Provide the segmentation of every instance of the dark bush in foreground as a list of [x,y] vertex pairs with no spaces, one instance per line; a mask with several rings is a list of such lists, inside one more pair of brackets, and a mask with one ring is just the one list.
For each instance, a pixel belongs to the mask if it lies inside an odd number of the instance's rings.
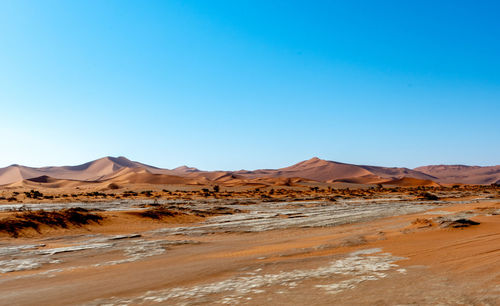
[[170,210],[164,207],[160,206],[161,207],[156,207],[143,211],[139,212],[138,215],[142,217],[145,217],[153,219],[161,219],[164,217],[168,217],[175,216],[181,214],[180,212]]
[[0,232],[5,232],[14,237],[18,237],[20,231],[30,228],[40,232],[40,225],[46,225],[52,227],[68,228],[69,225],[79,226],[91,223],[98,223],[104,218],[100,215],[91,213],[87,210],[82,208],[72,208],[58,211],[47,211],[43,210],[33,211],[27,211],[19,213],[11,217],[5,218],[0,220]]
[[0,220],[0,232],[5,232],[12,236],[13,237],[17,238],[19,234],[19,232],[25,229],[30,228],[31,228],[39,232],[39,224],[36,223],[32,221],[10,218],[8,218]]
[[439,197],[433,194],[426,192],[419,194],[419,198],[425,200],[439,200]]
[[[203,210],[194,209],[176,206],[155,206],[146,210],[138,212],[133,212],[133,214],[141,217],[152,218],[150,219],[160,220],[165,217],[170,217],[184,215],[192,215],[200,217],[205,217],[219,215],[231,214],[243,212],[241,210],[228,207],[218,206]],[[151,206],[156,204],[150,204]]]
[[441,226],[441,227],[450,228],[465,228],[474,225],[479,225],[480,223],[469,219],[461,218],[460,219],[452,220],[445,220],[440,222]]

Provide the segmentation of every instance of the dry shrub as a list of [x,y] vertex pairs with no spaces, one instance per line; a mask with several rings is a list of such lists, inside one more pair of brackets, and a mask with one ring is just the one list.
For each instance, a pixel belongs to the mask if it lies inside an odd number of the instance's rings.
[[428,192],[424,192],[419,195],[419,197],[420,199],[433,201],[438,200],[439,200],[439,197],[435,195]]
[[120,188],[120,186],[118,184],[114,183],[110,183],[108,186],[109,189],[115,190]]
[[465,228],[474,225],[479,225],[480,223],[469,219],[461,218],[460,219],[452,220],[445,220],[440,222],[441,227],[448,228]]
[[31,211],[25,211],[17,214],[11,217],[4,218],[0,220],[0,232],[5,232],[13,237],[17,237],[22,230],[30,228],[40,232],[40,225],[46,225],[52,227],[68,228],[69,225],[80,226],[92,223],[98,223],[104,218],[100,215],[91,213],[87,210],[82,208],[71,208],[58,211],[47,211],[43,210]]
[[424,218],[418,218],[413,221],[412,222],[413,225],[416,225],[420,227],[429,227],[433,226],[433,224],[432,220]]
[[137,213],[139,216],[158,220],[163,218],[166,217],[170,217],[178,215],[183,213],[181,213],[176,211],[170,210],[165,207],[162,206],[151,208],[150,209],[143,211]]

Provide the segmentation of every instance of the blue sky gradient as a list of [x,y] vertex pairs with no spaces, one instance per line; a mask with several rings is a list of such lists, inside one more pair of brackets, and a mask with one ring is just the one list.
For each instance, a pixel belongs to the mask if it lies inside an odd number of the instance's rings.
[[497,1],[383,1],[292,1],[0,1],[0,108],[2,113],[0,166],[18,163],[32,166],[76,164],[107,155],[123,155],[135,160],[169,168],[185,164],[205,169],[246,169],[282,167],[315,156],[349,163],[413,167],[436,163],[491,165],[500,164],[500,6]]

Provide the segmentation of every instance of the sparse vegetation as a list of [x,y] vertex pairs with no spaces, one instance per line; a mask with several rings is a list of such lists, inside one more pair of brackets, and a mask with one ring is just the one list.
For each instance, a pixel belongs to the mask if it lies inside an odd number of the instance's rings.
[[140,216],[157,220],[161,219],[165,217],[170,217],[175,216],[181,214],[180,212],[168,209],[166,207],[162,206],[157,206],[159,207],[154,207],[147,210],[136,213]]
[[133,191],[124,191],[122,195],[124,197],[138,196],[138,193],[137,193]]
[[39,232],[42,225],[53,227],[66,228],[70,225],[79,226],[85,225],[91,223],[99,223],[103,218],[102,216],[92,213],[85,209],[81,208],[72,208],[59,211],[47,211],[43,210],[31,211],[29,210],[20,212],[11,217],[5,218],[0,220],[0,232],[5,232],[14,237],[18,237],[20,232],[26,229],[32,229]]
[[108,186],[109,189],[115,190],[120,188],[120,186],[118,184],[114,183],[110,183]]
[[434,200],[439,200],[439,197],[431,193],[427,192],[424,192],[419,195],[420,200],[421,199],[426,200],[436,201]]
[[190,215],[200,217],[205,217],[217,215],[221,215],[239,213],[242,211],[238,209],[234,209],[230,207],[222,206],[217,206],[202,210],[198,209],[193,209],[177,205],[166,206],[164,205],[154,203],[152,204],[148,204],[151,208],[143,211],[137,212],[132,212],[130,213],[138,216],[152,219],[156,220],[160,220],[166,217],[173,217],[183,215]]
[[36,199],[40,199],[44,197],[43,193],[40,192],[36,190],[32,190],[28,192],[24,192],[25,196],[28,198]]
[[21,191],[17,197],[11,192],[0,193],[0,201],[7,202],[22,202],[29,199],[45,202],[67,201],[71,198],[81,201],[101,201],[123,199],[134,199],[147,198],[160,200],[167,199],[194,200],[199,198],[210,199],[246,198],[263,199],[277,201],[284,199],[291,201],[304,200],[327,200],[331,197],[348,199],[349,198],[367,198],[385,194],[400,195],[411,195],[418,199],[433,201],[438,200],[443,197],[457,198],[470,196],[476,193],[482,193],[491,198],[500,198],[500,186],[490,185],[464,185],[442,186],[424,186],[386,187],[374,185],[361,188],[334,188],[330,186],[321,187],[317,186],[303,186],[296,184],[282,188],[276,185],[253,187],[227,187],[223,189],[223,185],[202,186],[193,188],[179,189],[172,191],[166,189],[154,190],[142,190],[138,191],[128,190],[118,193],[95,191],[68,194],[62,193],[56,193],[57,189],[51,190],[49,195],[37,190]]
[[151,197],[152,195],[152,191],[150,190],[145,190],[147,191],[142,191],[141,194],[146,196],[147,197]]
[[102,193],[97,191],[93,192],[89,192],[85,194],[86,196],[91,197],[102,197],[106,198],[107,196],[107,194],[106,193]]

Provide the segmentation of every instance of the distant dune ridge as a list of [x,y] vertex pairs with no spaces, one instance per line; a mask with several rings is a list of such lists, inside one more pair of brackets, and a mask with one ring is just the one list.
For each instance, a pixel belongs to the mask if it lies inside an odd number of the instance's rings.
[[433,176],[438,177],[440,182],[445,183],[453,183],[476,184],[492,184],[500,180],[500,165],[483,167],[477,166],[455,165],[433,165],[429,166],[425,166],[416,168],[414,169],[418,171]]
[[271,169],[228,171],[203,171],[185,165],[174,169],[164,169],[129,160],[124,157],[105,157],[81,165],[73,166],[47,167],[36,168],[17,165],[13,165],[0,169],[0,185],[19,186],[28,186],[42,183],[47,186],[59,187],[98,182],[124,184],[177,184],[200,185],[217,183],[229,186],[269,184],[284,185],[307,181],[327,183],[382,184],[401,186],[414,186],[418,185],[435,186],[442,184],[492,184],[500,182],[500,165],[487,167],[456,165],[435,165],[420,167],[414,169],[404,168],[357,165],[324,160],[315,157],[285,168]]

